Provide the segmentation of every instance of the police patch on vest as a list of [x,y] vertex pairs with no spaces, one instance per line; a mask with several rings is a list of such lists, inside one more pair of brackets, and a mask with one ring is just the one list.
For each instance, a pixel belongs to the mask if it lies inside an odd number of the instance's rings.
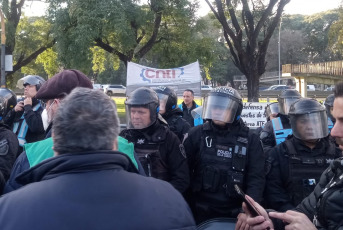
[[181,155],[185,157],[183,158],[187,158],[185,150],[183,144],[180,144],[179,146],[181,154],[183,154]]
[[232,158],[232,148],[226,147],[228,148],[217,148],[217,156],[222,157],[228,158]]
[[0,155],[5,156],[3,155],[7,155],[9,148],[8,143],[6,139],[4,139],[0,141]]

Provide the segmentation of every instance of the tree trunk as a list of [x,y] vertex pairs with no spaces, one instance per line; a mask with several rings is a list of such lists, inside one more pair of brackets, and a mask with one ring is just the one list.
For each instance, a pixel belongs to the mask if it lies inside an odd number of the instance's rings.
[[257,71],[252,71],[250,75],[246,76],[247,80],[248,99],[249,102],[259,102],[259,82],[260,76],[258,76]]

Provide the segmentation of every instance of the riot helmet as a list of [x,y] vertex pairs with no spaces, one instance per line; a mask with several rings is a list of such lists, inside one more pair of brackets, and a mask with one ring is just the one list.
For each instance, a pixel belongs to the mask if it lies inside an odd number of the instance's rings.
[[155,91],[159,99],[159,104],[160,102],[159,109],[159,113],[163,115],[167,115],[170,112],[177,107],[177,96],[175,92],[172,88],[165,86],[160,86],[155,89]]
[[213,89],[209,92],[205,98],[203,106],[203,110],[202,115],[203,119],[208,119],[212,120],[219,121],[230,124],[239,119],[242,111],[243,106],[242,99],[238,92],[234,89],[230,87],[218,87]]
[[132,129],[143,129],[148,127],[154,123],[157,119],[159,110],[159,100],[156,92],[150,88],[144,87],[140,87],[130,93],[125,101],[126,109],[127,124],[127,128]]
[[296,101],[301,98],[301,97],[300,93],[296,90],[292,89],[287,89],[282,91],[278,98],[279,108],[280,111],[278,112],[284,115],[288,115],[289,109],[292,104]]
[[289,110],[289,116],[293,134],[297,138],[304,140],[314,140],[319,139],[325,137],[329,134],[327,117],[325,108],[317,101],[313,99],[306,98],[302,98],[292,104]]
[[279,104],[278,102],[275,102],[271,103],[266,106],[264,115],[266,116],[267,121],[271,120],[270,119],[270,116],[276,117],[276,116],[279,112]]
[[334,94],[330,94],[325,100],[324,104],[326,109],[327,115],[332,121],[333,122],[335,122],[336,121],[332,114],[334,99],[335,99]]
[[45,80],[41,77],[37,75],[28,75],[22,78],[17,81],[17,87],[21,89],[26,87],[28,85],[35,85],[36,87],[36,91],[38,91],[41,86],[45,83]]
[[6,116],[8,112],[16,106],[17,102],[17,98],[15,94],[10,90],[6,88],[0,88],[0,114],[1,120]]

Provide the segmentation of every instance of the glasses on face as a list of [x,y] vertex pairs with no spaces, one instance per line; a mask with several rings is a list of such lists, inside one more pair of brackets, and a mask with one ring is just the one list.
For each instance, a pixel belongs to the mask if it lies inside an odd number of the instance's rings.
[[50,100],[42,100],[41,103],[42,108],[45,109],[49,110],[51,107],[55,102],[55,100],[53,100],[52,104],[51,102],[48,108],[46,108],[48,104],[49,101],[52,101]]

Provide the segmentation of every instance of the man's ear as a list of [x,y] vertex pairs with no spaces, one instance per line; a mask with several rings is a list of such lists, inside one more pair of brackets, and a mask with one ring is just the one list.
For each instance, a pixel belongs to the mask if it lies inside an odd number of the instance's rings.
[[111,150],[118,150],[118,142],[117,137],[114,141],[113,145],[113,149]]

